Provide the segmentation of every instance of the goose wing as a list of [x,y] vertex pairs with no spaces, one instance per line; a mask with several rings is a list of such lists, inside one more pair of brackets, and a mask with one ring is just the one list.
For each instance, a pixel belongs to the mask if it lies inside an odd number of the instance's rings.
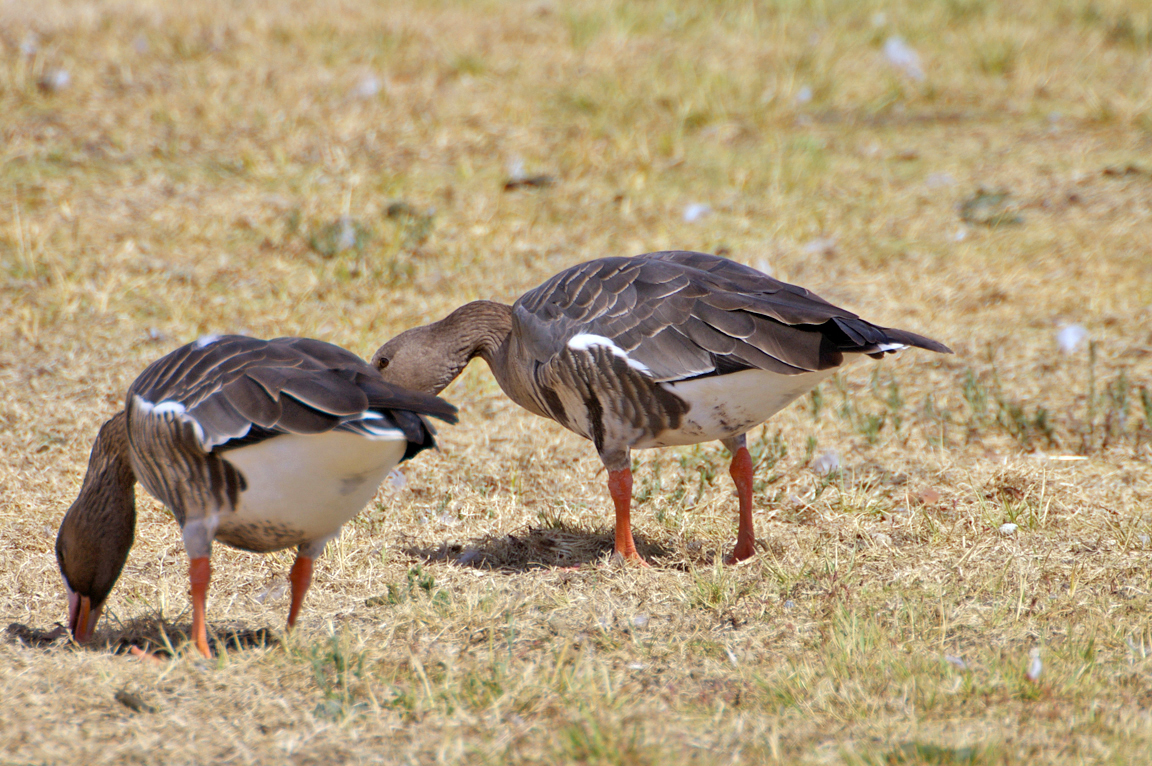
[[802,288],[778,280],[729,259],[702,253],[670,251],[625,258],[604,258],[567,269],[518,299],[512,316],[522,343],[539,364],[546,364],[576,340],[576,345],[609,342],[658,381],[672,381],[749,369],[762,369],[787,374],[827,369],[841,365],[844,353],[882,354],[912,345],[948,354],[947,347],[917,334],[876,326]]
[[128,402],[146,411],[175,414],[192,428],[202,451],[233,448],[284,433],[311,434],[337,429],[353,431],[370,437],[398,427],[417,451],[432,444],[432,431],[424,415],[455,423],[455,407],[436,397],[413,392],[386,383],[377,370],[352,353],[326,342],[303,338],[280,338],[268,341],[242,336],[208,336],[174,351],[148,367],[129,389]]

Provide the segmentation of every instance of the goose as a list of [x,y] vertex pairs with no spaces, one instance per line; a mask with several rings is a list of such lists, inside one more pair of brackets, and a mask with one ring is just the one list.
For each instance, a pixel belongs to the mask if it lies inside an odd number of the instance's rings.
[[369,501],[393,466],[436,444],[427,415],[455,424],[456,408],[435,396],[409,391],[384,381],[375,367],[340,347],[314,339],[291,337],[264,340],[235,335],[204,336],[151,363],[128,389],[124,408],[105,423],[96,437],[81,490],[63,519],[56,541],[56,554],[69,602],[69,630],[79,644],[90,639],[106,600],[122,570],[134,539],[136,482],[171,510],[181,529],[188,557],[193,611],[192,639],[200,653],[210,658],[205,618],[212,541],[254,552],[269,552],[296,546],[299,551],[290,572],[291,596],[287,627],[293,627],[311,580],[314,558]]
[[631,534],[631,450],[721,441],[731,454],[730,472],[736,487],[739,508],[737,540],[729,564],[752,557],[755,544],[752,516],[753,466],[744,435],[849,362],[864,355],[877,358],[910,346],[950,354],[947,346],[912,332],[876,326],[800,287],[786,284],[739,262],[699,252],[667,251],[628,257],[605,257],[568,268],[521,296],[512,306],[485,300],[468,303],[438,322],[407,330],[382,345],[371,358],[386,380],[413,390],[439,394],[477,355],[487,363],[500,387],[515,403],[592,441],[608,473],[607,485],[615,508],[614,555],[646,567]]

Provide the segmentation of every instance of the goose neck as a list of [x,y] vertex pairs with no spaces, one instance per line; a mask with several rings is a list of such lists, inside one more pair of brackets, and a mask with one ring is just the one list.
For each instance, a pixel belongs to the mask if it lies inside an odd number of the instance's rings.
[[512,306],[492,301],[481,300],[467,304],[458,309],[442,321],[450,327],[451,334],[461,339],[461,350],[469,361],[478,356],[491,366],[502,361],[506,353],[507,344],[511,329]]

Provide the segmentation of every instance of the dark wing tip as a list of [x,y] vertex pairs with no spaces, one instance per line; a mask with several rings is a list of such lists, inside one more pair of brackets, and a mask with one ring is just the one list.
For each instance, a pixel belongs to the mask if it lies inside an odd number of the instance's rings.
[[896,341],[910,346],[945,354],[953,354],[952,349],[942,343],[918,334],[907,331],[889,329],[885,328],[885,333],[891,338]]
[[453,426],[458,423],[458,407],[435,395],[412,390],[381,380],[365,375],[357,378],[357,385],[369,396],[369,408],[379,410],[397,410],[410,412],[425,416],[434,417]]
[[458,412],[458,408],[447,401],[437,398],[437,402],[442,406],[436,411],[427,410],[423,414],[431,416],[451,425],[455,425],[459,423]]
[[861,353],[878,356],[899,350],[891,346],[915,347],[940,353],[951,354],[952,350],[942,343],[913,332],[875,325],[857,317],[837,317],[821,327],[824,333],[836,346],[840,351],[851,353]]
[[921,347],[940,353],[947,354],[954,354],[954,351],[949,347],[934,340],[924,339],[928,341],[929,344]]

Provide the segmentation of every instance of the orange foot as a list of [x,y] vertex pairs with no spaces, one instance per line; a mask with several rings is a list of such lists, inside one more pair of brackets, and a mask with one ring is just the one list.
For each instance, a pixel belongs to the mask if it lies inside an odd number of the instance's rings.
[[130,647],[130,653],[142,660],[149,661],[158,664],[162,664],[166,661],[161,657],[151,653],[134,645]]
[[745,544],[738,542],[732,554],[724,558],[724,565],[733,565],[750,558],[755,555],[755,548],[753,543],[749,543]]
[[614,551],[611,560],[614,562],[619,562],[625,565],[637,565],[643,568],[651,568],[651,565],[633,549],[630,554]]

